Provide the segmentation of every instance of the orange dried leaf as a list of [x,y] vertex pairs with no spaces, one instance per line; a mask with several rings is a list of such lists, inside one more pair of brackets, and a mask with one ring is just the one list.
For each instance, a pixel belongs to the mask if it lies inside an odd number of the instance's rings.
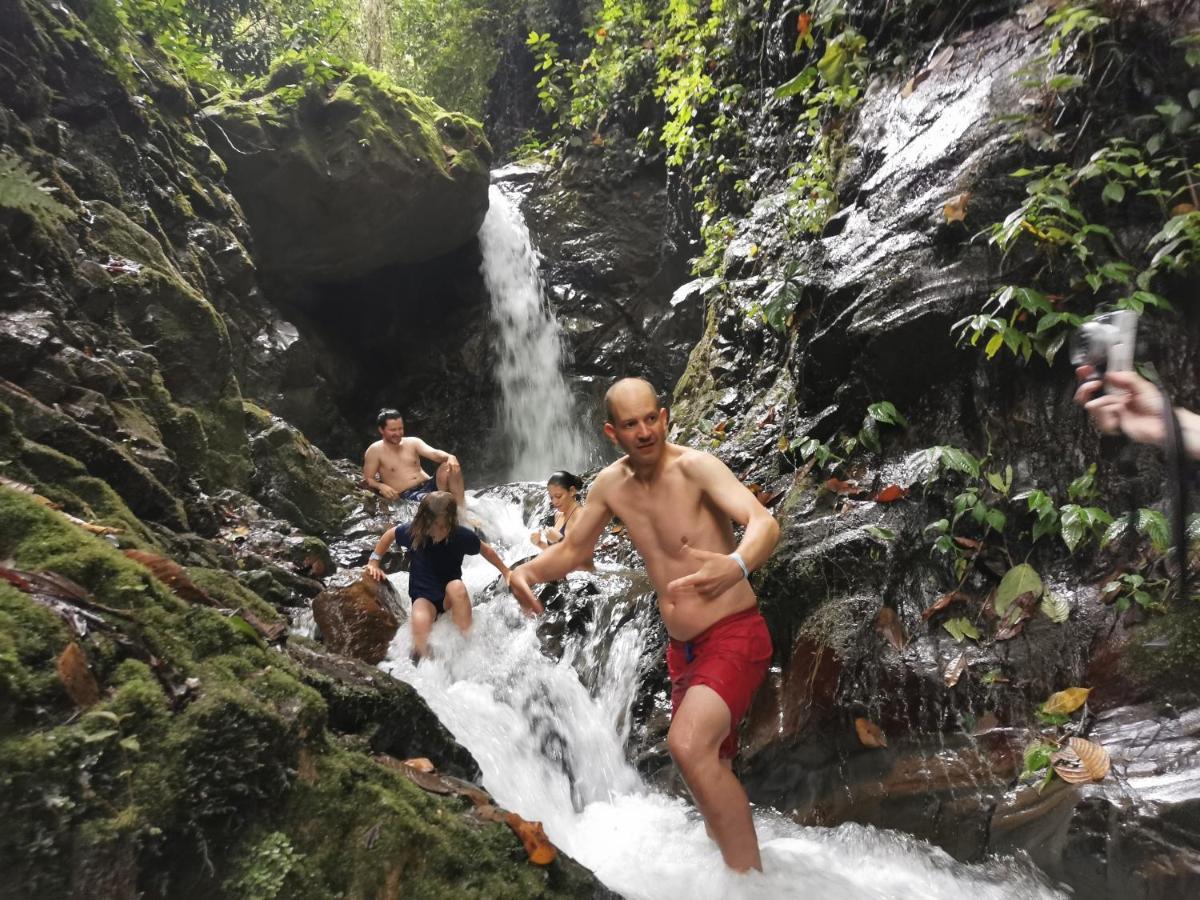
[[959,194],[947,201],[943,208],[944,217],[947,223],[954,222],[964,222],[969,201],[972,194],[968,191]]
[[422,757],[423,758],[413,758],[404,760],[403,764],[420,772],[429,773],[435,772],[436,768],[430,760]]
[[829,490],[841,496],[861,494],[861,490],[856,482],[849,481],[845,481],[835,478],[830,478],[825,483],[825,487]]
[[1072,783],[1084,783],[1102,780],[1110,772],[1111,760],[1106,750],[1098,744],[1079,737],[1073,737],[1068,740],[1067,745],[1052,756],[1051,763],[1056,774],[1065,781]]
[[975,551],[977,552],[982,546],[982,542],[968,538],[959,536],[955,536],[954,541],[957,545],[967,550]]
[[902,652],[906,645],[906,639],[899,618],[891,607],[883,606],[878,613],[875,625],[876,629],[897,652]]
[[875,723],[863,717],[857,717],[855,721],[855,727],[859,740],[864,746],[877,749],[887,747],[886,737],[879,726]]
[[544,832],[541,822],[525,820],[515,813],[509,812],[505,818],[506,822],[522,841],[530,861],[538,865],[549,865],[557,856],[557,850],[550,842]]
[[1190,213],[1196,211],[1196,207],[1190,203],[1185,202],[1173,206],[1170,210],[1170,217],[1172,218]]
[[877,502],[886,503],[891,503],[909,496],[909,489],[894,484],[886,487],[875,494],[873,499]]
[[797,33],[801,36],[807,36],[811,30],[812,15],[806,12],[799,15],[797,21]]
[[769,508],[775,505],[784,495],[782,491],[778,492],[761,491],[756,493],[756,497],[762,506]]
[[949,606],[950,604],[964,598],[964,595],[957,591],[951,591],[941,596],[930,606],[922,612],[922,618],[926,620],[930,619],[933,615]]
[[57,659],[56,666],[59,678],[71,700],[79,707],[87,708],[99,701],[99,687],[88,666],[86,655],[77,642],[71,641]]

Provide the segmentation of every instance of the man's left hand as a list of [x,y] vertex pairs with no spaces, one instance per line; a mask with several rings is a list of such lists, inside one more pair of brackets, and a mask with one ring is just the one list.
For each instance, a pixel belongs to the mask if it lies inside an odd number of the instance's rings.
[[460,471],[461,467],[457,457],[453,455],[449,455],[445,462],[449,472],[455,472]]
[[669,583],[668,592],[692,589],[702,598],[708,600],[716,599],[742,580],[744,576],[741,568],[735,560],[725,554],[696,549],[684,543],[683,552],[699,563],[701,567],[693,574],[676,579]]

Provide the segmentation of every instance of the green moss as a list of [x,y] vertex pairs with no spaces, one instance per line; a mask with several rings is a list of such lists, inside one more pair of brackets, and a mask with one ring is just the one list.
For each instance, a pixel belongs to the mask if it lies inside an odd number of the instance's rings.
[[1175,603],[1162,616],[1154,618],[1139,631],[1131,643],[1125,661],[1126,671],[1139,680],[1145,682],[1169,697],[1200,692],[1200,600],[1184,603]]
[[189,567],[185,570],[192,581],[224,607],[230,609],[242,608],[269,622],[279,621],[279,615],[276,609],[257,594],[243,586],[236,576],[223,570],[197,567]]
[[95,523],[121,529],[120,539],[123,547],[134,547],[144,549],[161,549],[161,544],[128,507],[122,498],[103,480],[85,475],[67,479],[63,488],[85,505],[86,517]]
[[20,708],[44,707],[61,707],[66,698],[55,669],[55,660],[71,639],[63,622],[45,607],[35,604],[28,596],[5,582],[0,581],[0,726],[12,726]]
[[242,490],[247,489],[253,468],[243,422],[241,397],[231,396],[221,399],[212,410],[199,409],[195,411],[203,427],[207,443],[207,471],[211,484]]

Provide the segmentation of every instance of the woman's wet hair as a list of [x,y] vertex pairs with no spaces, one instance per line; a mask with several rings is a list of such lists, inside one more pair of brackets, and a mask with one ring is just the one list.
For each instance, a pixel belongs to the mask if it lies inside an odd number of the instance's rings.
[[580,477],[565,470],[559,470],[552,474],[547,481],[547,486],[557,486],[565,490],[573,488],[577,490],[582,489],[584,482]]
[[457,504],[452,493],[441,491],[435,491],[422,498],[419,505],[411,526],[411,541],[414,549],[419,549],[428,541],[431,528],[439,521],[444,521],[451,532],[458,526]]

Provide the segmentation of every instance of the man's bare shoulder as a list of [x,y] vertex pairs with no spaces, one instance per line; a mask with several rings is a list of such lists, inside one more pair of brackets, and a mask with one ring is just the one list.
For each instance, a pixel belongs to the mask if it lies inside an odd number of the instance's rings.
[[628,463],[628,456],[624,456],[599,471],[588,490],[590,495],[598,489],[602,491],[611,489],[629,477],[630,471]]
[[727,468],[723,462],[710,453],[683,445],[673,445],[672,446],[677,452],[675,463],[685,475],[691,476],[710,472],[717,468]]
[[369,445],[364,454],[364,458],[369,458],[379,453],[384,445],[384,440],[378,440]]

